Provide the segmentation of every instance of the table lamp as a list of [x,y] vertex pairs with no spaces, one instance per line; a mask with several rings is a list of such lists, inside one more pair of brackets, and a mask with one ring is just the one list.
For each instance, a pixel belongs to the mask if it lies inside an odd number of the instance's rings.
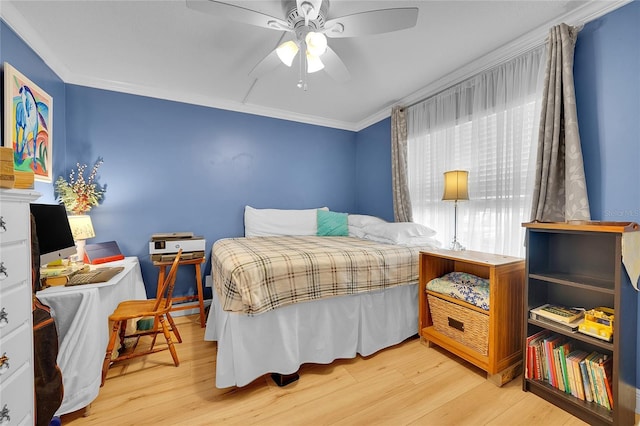
[[72,233],[76,246],[77,255],[80,261],[84,261],[85,241],[87,239],[95,237],[95,234],[90,216],[86,215],[69,215],[68,218]]
[[458,170],[444,172],[444,192],[442,200],[447,201],[454,201],[454,235],[453,240],[450,246],[450,250],[454,250],[458,251],[465,250],[465,247],[460,244],[457,239],[457,204],[459,200],[468,200],[468,171]]

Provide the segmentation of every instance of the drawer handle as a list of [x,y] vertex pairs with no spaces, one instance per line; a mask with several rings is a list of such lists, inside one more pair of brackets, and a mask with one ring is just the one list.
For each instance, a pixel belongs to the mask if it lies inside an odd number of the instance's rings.
[[6,223],[3,216],[0,216],[0,233],[5,232],[7,231],[6,224]]
[[5,419],[7,423],[11,421],[11,419],[9,414],[9,410],[7,406],[7,404],[5,404],[0,412],[0,425],[5,423]]
[[6,354],[6,352],[5,351],[1,357],[0,355],[0,375],[1,375],[8,371],[10,367],[9,362],[9,358]]
[[464,323],[460,321],[454,319],[450,317],[448,317],[448,323],[449,327],[451,327],[463,332],[464,332]]
[[7,268],[4,266],[4,262],[0,262],[0,280],[4,280],[4,279],[8,278]]
[[5,309],[4,306],[1,310],[0,308],[0,328],[2,328],[7,325],[8,325],[9,321],[8,318],[8,314]]

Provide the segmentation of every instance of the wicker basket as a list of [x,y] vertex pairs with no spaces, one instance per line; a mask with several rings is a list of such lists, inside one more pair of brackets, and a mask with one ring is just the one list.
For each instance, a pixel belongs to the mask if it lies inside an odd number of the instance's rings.
[[430,294],[427,296],[433,324],[435,330],[451,338],[481,354],[487,356],[488,352],[488,343],[489,315],[481,313],[439,298]]

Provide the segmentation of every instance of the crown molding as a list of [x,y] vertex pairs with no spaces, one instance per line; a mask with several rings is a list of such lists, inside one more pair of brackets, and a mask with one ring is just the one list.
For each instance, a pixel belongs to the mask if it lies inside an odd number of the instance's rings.
[[0,18],[20,37],[25,41],[44,62],[48,66],[66,83],[180,102],[291,121],[357,132],[390,116],[392,105],[410,105],[418,102],[455,84],[528,50],[544,43],[550,27],[565,22],[579,26],[594,20],[629,3],[634,0],[590,1],[580,8],[561,16],[484,56],[470,62],[452,73],[433,82],[419,90],[385,107],[361,121],[356,123],[340,121],[236,102],[215,100],[199,95],[184,95],[162,88],[143,86],[76,75],[63,64],[11,3],[0,0]]
[[453,72],[433,82],[421,89],[401,99],[389,107],[383,109],[356,124],[357,132],[390,116],[392,107],[396,105],[407,106],[415,104],[477,74],[545,43],[550,28],[563,22],[580,27],[613,11],[633,1],[633,0],[607,0],[603,1],[590,1],[583,6],[544,24],[532,31],[467,64]]

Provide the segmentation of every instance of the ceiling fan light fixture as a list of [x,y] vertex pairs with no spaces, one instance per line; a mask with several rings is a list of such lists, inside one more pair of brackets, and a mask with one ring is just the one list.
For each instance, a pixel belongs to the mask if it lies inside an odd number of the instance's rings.
[[324,65],[318,56],[315,56],[307,52],[306,56],[307,58],[307,72],[309,73],[313,73],[322,70],[324,67]]
[[322,33],[310,31],[305,37],[305,41],[307,48],[307,52],[312,55],[318,57],[325,53],[327,46],[327,41],[326,36]]
[[276,50],[277,55],[283,63],[289,67],[291,67],[294,59],[299,50],[298,46],[295,42],[291,40],[281,44]]

